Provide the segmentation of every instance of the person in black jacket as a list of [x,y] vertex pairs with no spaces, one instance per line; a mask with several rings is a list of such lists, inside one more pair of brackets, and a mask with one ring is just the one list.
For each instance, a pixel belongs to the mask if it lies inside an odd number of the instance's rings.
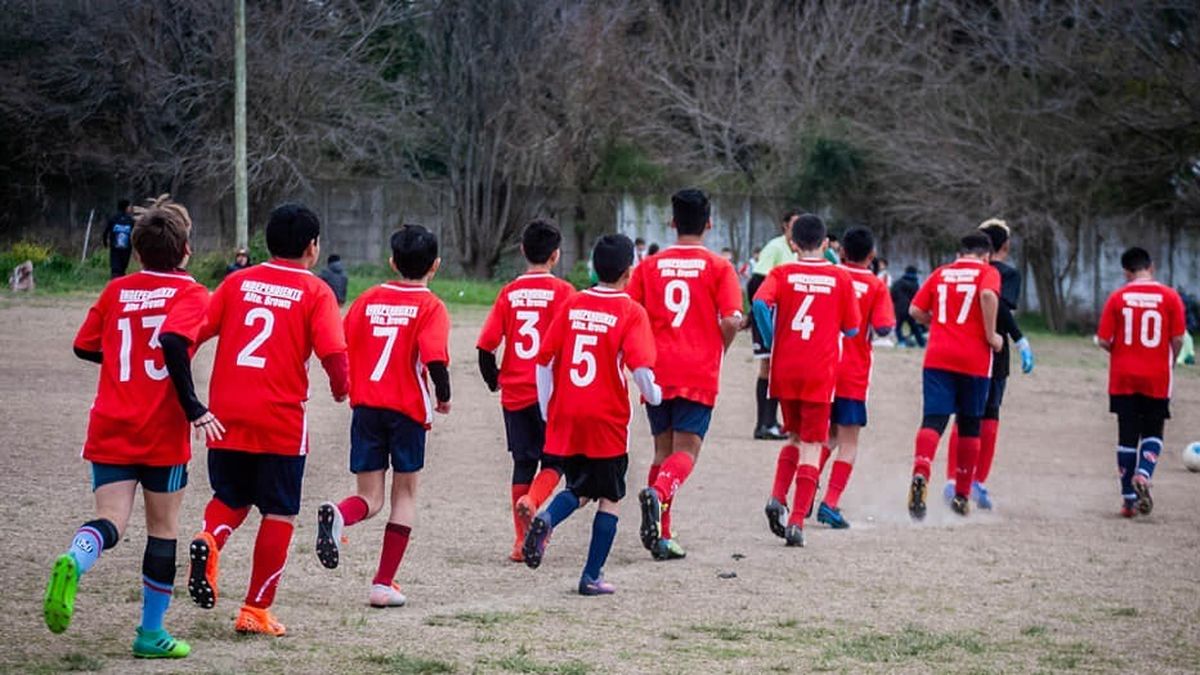
[[103,232],[102,239],[103,244],[109,249],[111,278],[117,278],[125,275],[131,258],[132,250],[132,232],[134,225],[131,205],[129,199],[120,199],[117,205],[118,212],[109,219]]
[[348,289],[348,278],[339,255],[334,254],[327,257],[327,267],[319,272],[319,277],[329,285],[333,292],[340,307],[346,302]]
[[[891,285],[891,296],[897,321],[896,333],[898,346],[925,346],[924,327],[912,318],[909,312],[909,307],[920,286],[920,281],[915,266],[907,266],[903,275]],[[908,327],[908,335],[903,331]]]

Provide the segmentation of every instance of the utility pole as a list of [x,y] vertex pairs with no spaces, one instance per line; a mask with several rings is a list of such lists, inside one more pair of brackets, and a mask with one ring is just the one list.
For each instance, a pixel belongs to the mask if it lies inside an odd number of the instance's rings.
[[234,136],[235,154],[235,195],[236,243],[239,248],[248,247],[248,205],[247,182],[246,129],[246,67],[245,44],[245,0],[234,0],[235,10],[235,122]]

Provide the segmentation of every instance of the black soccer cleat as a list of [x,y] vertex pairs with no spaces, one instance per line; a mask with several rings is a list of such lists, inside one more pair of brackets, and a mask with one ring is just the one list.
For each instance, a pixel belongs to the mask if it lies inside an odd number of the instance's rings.
[[538,568],[541,564],[548,539],[552,529],[547,521],[540,517],[535,517],[530,525],[523,543],[522,553],[525,564],[532,569]]
[[913,476],[910,486],[908,501],[908,508],[911,518],[919,521],[924,519],[927,511],[926,502],[926,496],[927,486],[925,477],[918,474]]
[[325,502],[319,506],[317,514],[317,530],[315,546],[316,555],[323,566],[328,569],[336,569],[340,561],[340,540],[343,527],[343,518],[336,505],[331,502]]
[[785,531],[789,513],[787,507],[774,497],[771,497],[768,502],[764,510],[767,518],[770,530],[776,537],[785,538]]
[[969,513],[969,502],[968,498],[960,495],[955,495],[952,500],[950,506],[953,512],[961,516],[967,516]]
[[204,609],[212,609],[215,605],[217,597],[216,583],[218,555],[215,539],[208,532],[202,532],[195,537],[189,547],[190,568],[188,578],[188,588],[189,594],[195,604]]
[[787,525],[785,536],[785,545],[788,547],[805,547],[805,537],[804,530],[798,525]]
[[1140,475],[1133,480],[1133,487],[1137,497],[1136,503],[1138,512],[1143,515],[1149,515],[1153,509],[1153,501],[1150,491],[1150,482]]
[[640,537],[644,547],[648,550],[653,552],[657,543],[661,538],[662,503],[656,490],[652,487],[646,487],[640,491],[638,497],[641,509]]
[[754,440],[786,440],[788,436],[777,424],[770,426],[761,426],[756,428],[754,432]]

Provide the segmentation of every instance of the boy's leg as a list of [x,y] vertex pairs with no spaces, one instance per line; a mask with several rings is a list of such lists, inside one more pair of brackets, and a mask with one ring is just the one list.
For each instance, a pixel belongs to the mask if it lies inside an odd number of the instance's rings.
[[795,499],[785,533],[786,544],[790,546],[804,546],[803,523],[814,500],[817,488],[818,472],[822,446],[827,442],[830,425],[831,407],[830,403],[816,403],[804,401],[799,403],[798,410],[788,412],[789,418],[798,412],[799,421],[789,420],[789,426],[799,447],[799,462],[795,476]]
[[214,607],[218,597],[219,555],[232,533],[245,521],[254,498],[254,482],[257,471],[257,456],[250,453],[209,448],[207,460],[209,479],[214,494],[205,508],[201,531],[194,536],[189,546],[189,559],[188,588],[190,597],[199,606],[206,609]]
[[541,512],[532,520],[523,543],[522,552],[525,564],[532,569],[536,569],[540,565],[548,538],[553,529],[567,518],[576,510],[586,503],[586,499],[581,499],[576,491],[586,480],[586,459],[582,456],[571,456],[562,460],[562,468],[566,481],[566,487],[552,498]]
[[[663,504],[660,538],[669,540],[673,538],[670,521],[673,501],[680,487],[686,482],[699,456],[704,438],[711,423],[712,407],[687,399],[672,399],[669,454],[663,459],[659,474],[652,484]],[[656,440],[656,460],[658,451]]]
[[517,460],[514,457],[513,466],[510,498],[514,531],[514,543],[509,557],[514,563],[523,561],[520,550],[527,527],[518,507],[521,498],[527,495],[538,468],[538,460]]
[[393,474],[391,497],[391,508],[384,534],[376,573],[372,581],[372,588],[368,603],[376,607],[390,607],[401,606],[407,601],[395,583],[395,576],[406,552],[415,520],[415,497],[418,484],[418,471],[411,472],[397,472]]
[[163,620],[170,603],[174,588],[179,514],[187,479],[186,464],[167,469],[168,479],[154,484],[148,479],[143,485],[143,494],[146,508],[147,540],[143,558],[143,602],[142,617],[133,646],[134,656],[150,658],[181,658],[190,654],[190,646],[184,641],[175,639],[163,628]]
[[1150,492],[1150,483],[1163,447],[1163,435],[1166,411],[1147,410],[1140,416],[1139,425],[1140,441],[1138,447],[1136,472],[1133,479],[1133,487],[1137,497],[1138,511],[1147,516],[1153,510],[1153,502]]
[[919,520],[924,518],[926,511],[926,493],[938,444],[949,422],[949,416],[957,410],[956,374],[941,370],[925,368],[922,374],[923,408],[923,420],[914,440],[914,461],[908,499],[908,509],[912,518]]
[[270,612],[287,560],[294,531],[294,522],[299,510],[306,456],[262,454],[254,466],[255,502],[263,516],[255,541],[250,583],[235,625],[237,631],[280,636],[286,634],[286,629]]
[[955,499],[969,500],[975,470],[975,466],[980,450],[980,435],[981,419],[976,416],[957,414],[956,419],[956,429],[958,433],[957,454],[955,482]]
[[772,485],[771,495],[764,510],[772,533],[781,538],[785,538],[785,531],[789,519],[787,505],[790,488],[795,479],[800,458],[800,451],[796,432],[799,419],[799,401],[791,400],[780,400],[780,406],[784,428],[789,434],[788,443],[781,448],[777,456],[776,467]]
[[579,584],[578,592],[583,595],[600,595],[613,593],[616,589],[603,578],[603,567],[606,562],[617,532],[619,510],[617,501],[601,498],[597,512],[594,518],[591,538],[586,563]]
[[674,434],[671,426],[670,411],[673,403],[665,400],[661,406],[646,406],[649,424],[654,444],[654,456],[648,472],[646,487],[638,492],[641,515],[639,534],[643,547],[652,552],[660,539],[667,538],[663,535],[665,498],[655,487],[659,479],[664,463],[673,451]]
[[1140,441],[1140,417],[1126,410],[1121,410],[1117,412],[1118,430],[1118,440],[1116,453],[1122,501],[1122,515],[1126,517],[1133,517],[1136,513],[1137,494],[1134,489],[1133,480],[1136,473],[1138,458],[1138,448]]
[[822,502],[833,509],[837,509],[841,496],[847,485],[856,459],[860,432],[862,427],[855,425],[836,425],[837,433],[837,455],[830,471],[828,485]]
[[509,558],[516,563],[522,561],[521,548],[529,521],[536,512],[538,504],[527,498],[537,475],[539,463],[543,456],[545,441],[545,424],[541,417],[539,408],[536,404],[517,411],[503,410],[508,450],[513,460],[510,497],[514,530],[514,542]]

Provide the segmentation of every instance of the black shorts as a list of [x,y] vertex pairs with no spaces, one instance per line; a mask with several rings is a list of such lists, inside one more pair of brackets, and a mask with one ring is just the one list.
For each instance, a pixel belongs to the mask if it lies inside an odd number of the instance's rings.
[[505,409],[503,411],[508,451],[512,454],[513,461],[541,461],[545,442],[545,423],[541,416],[540,407],[536,403],[523,409],[512,411]]
[[92,477],[93,491],[108,484],[132,480],[142,485],[144,490],[161,493],[173,493],[185,488],[188,481],[188,467],[186,463],[172,466],[150,466],[138,464],[124,465],[92,462]]
[[365,472],[386,470],[390,462],[394,471],[402,473],[417,472],[423,468],[425,459],[426,430],[424,425],[397,411],[358,405],[353,409],[351,431],[350,471],[355,474]]
[[[757,322],[753,320],[753,312],[751,312],[751,319],[750,324],[752,336],[753,354],[756,359],[765,359],[770,357],[771,349],[765,346]],[[765,275],[753,274],[747,284],[747,291],[750,303],[753,304],[754,295],[766,278]]]
[[991,377],[990,382],[987,400],[985,405],[984,416],[986,418],[998,419],[998,414],[1003,402],[1008,377]]
[[264,515],[292,516],[299,513],[303,478],[306,456],[300,455],[281,455],[210,448],[208,452],[209,479],[216,498],[234,510],[253,505]]
[[613,458],[595,459],[580,455],[574,455],[563,459],[565,481],[565,487],[580,498],[597,499],[607,499],[615,502],[621,500],[626,495],[626,483],[625,479],[628,466],[628,455],[621,455]]
[[1146,417],[1154,419],[1170,419],[1169,399],[1154,398],[1140,394],[1128,394],[1126,395],[1110,395],[1110,412],[1122,417],[1127,416]]

